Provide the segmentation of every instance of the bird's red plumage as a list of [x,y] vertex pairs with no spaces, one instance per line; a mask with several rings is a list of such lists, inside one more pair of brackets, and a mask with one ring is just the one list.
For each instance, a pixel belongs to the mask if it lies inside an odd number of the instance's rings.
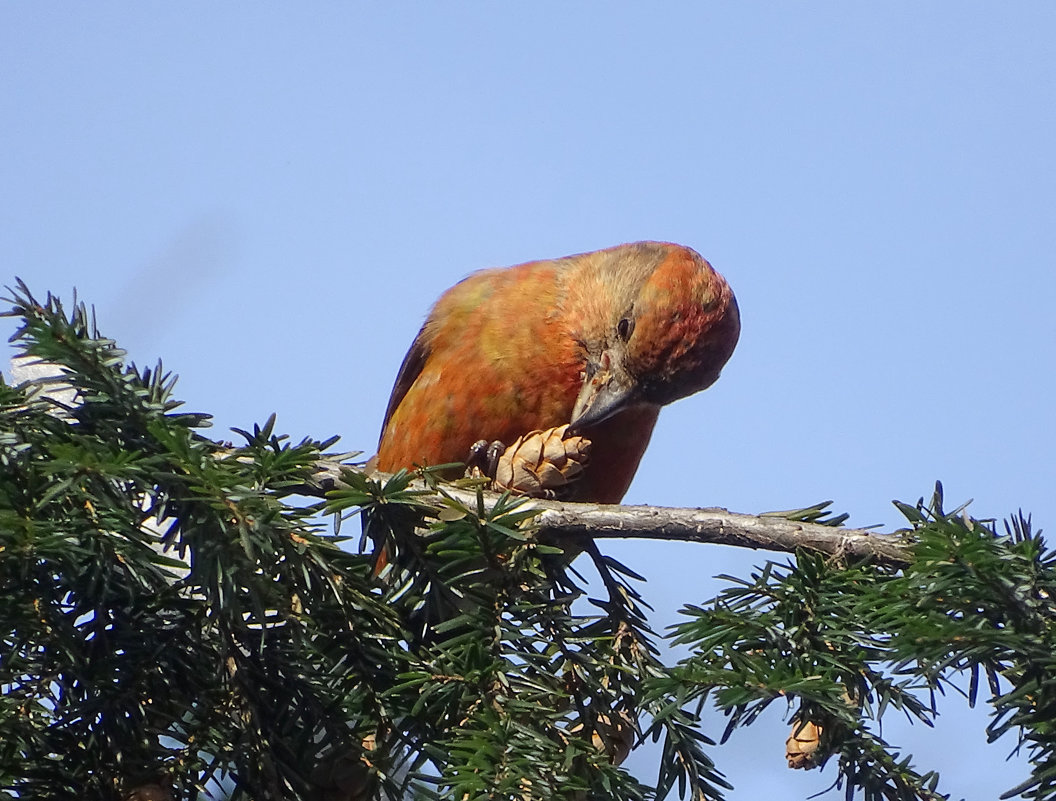
[[694,251],[674,244],[643,242],[564,258],[478,272],[448,290],[438,301],[407,355],[393,391],[380,440],[377,467],[387,473],[403,467],[465,461],[474,442],[499,440],[509,444],[520,435],[569,423],[588,377],[602,364],[625,370],[621,403],[615,412],[580,431],[592,441],[591,462],[572,490],[573,499],[616,504],[623,498],[648,443],[660,406],[710,385],[734,349],[740,328],[736,302],[724,279]]

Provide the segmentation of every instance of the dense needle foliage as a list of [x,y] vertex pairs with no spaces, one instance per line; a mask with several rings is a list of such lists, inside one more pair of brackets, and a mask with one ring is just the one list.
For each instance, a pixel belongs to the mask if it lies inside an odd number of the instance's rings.
[[[318,466],[336,440],[291,443],[275,433],[274,419],[238,434],[237,445],[205,437],[206,415],[181,412],[169,374],[131,366],[113,342],[101,337],[83,305],[66,312],[55,297],[38,302],[20,285],[12,300],[18,348],[61,372],[0,391],[0,797],[332,799],[405,798],[486,799],[721,798],[728,786],[712,761],[719,752],[701,732],[700,717],[727,715],[726,738],[779,699],[798,733],[814,727],[805,765],[836,768],[834,782],[850,799],[943,798],[937,775],[919,770],[879,736],[876,724],[890,709],[927,723],[956,674],[968,675],[969,695],[992,703],[991,739],[1010,732],[1030,751],[1035,773],[1010,795],[1056,799],[1056,648],[1053,556],[1021,515],[1003,528],[942,508],[941,489],[928,502],[906,507],[907,567],[856,564],[803,552],[788,563],[771,562],[708,602],[688,607],[670,637],[691,651],[678,665],[664,664],[633,570],[604,555],[590,542],[543,542],[533,533],[532,516],[515,498],[465,505],[427,473],[375,479],[349,468],[323,501]],[[628,749],[647,739],[661,742],[659,770],[648,785],[619,766]],[[599,577],[592,599],[570,561],[581,550]]]

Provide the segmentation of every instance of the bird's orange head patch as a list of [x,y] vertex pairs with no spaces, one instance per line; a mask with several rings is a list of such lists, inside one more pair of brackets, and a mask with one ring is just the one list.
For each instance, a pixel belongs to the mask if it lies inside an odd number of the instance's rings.
[[693,250],[672,244],[667,254],[646,279],[635,300],[633,312],[621,326],[630,330],[626,340],[627,370],[637,377],[644,400],[662,405],[706,388],[714,382],[731,355],[739,337],[739,311],[732,291],[724,278]]

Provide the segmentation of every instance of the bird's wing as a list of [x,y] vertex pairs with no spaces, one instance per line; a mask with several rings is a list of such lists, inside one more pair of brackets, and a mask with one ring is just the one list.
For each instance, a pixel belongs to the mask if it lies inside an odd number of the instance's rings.
[[382,436],[392,416],[421,372],[430,353],[425,334],[425,325],[414,340],[401,365],[392,391],[384,417],[382,428]]

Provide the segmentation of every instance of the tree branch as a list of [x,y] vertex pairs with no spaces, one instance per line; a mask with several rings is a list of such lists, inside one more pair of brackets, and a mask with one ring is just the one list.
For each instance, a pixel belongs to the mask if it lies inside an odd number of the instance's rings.
[[[572,503],[530,499],[527,506],[541,511],[534,521],[539,526],[541,539],[564,541],[581,538],[602,539],[643,539],[706,543],[782,552],[793,552],[798,548],[854,559],[867,558],[894,568],[908,564],[907,542],[899,536],[862,529],[849,529],[788,519],[775,513],[753,515],[733,513],[721,508],[680,508]],[[310,494],[322,495],[339,485],[341,470],[364,470],[337,462],[321,461],[315,477],[315,486],[309,489]],[[476,491],[445,484],[442,490],[472,508],[476,505]],[[489,509],[500,496],[485,491],[485,504]],[[386,474],[374,473],[370,477],[384,479]],[[430,503],[429,496],[423,496],[423,502]],[[437,499],[434,505],[443,506]]]
[[708,543],[774,551],[791,552],[803,548],[831,555],[841,555],[852,559],[867,558],[892,566],[904,565],[909,561],[905,543],[901,538],[860,529],[848,529],[791,520],[770,514],[752,515],[733,513],[721,508],[685,508],[557,503],[532,500],[532,506],[545,509],[536,520],[543,536],[645,539]]

